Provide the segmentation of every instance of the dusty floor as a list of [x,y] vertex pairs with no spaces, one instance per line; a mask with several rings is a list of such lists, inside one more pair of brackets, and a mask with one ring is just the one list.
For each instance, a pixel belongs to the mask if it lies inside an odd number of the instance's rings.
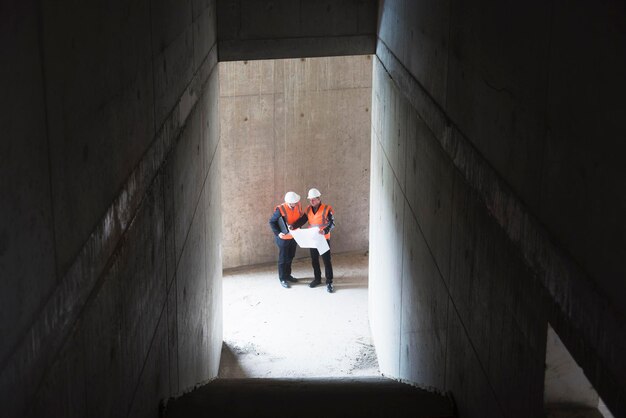
[[225,378],[262,377],[327,377],[350,376],[380,376],[375,352],[370,337],[367,308],[367,289],[368,259],[365,253],[333,254],[335,294],[328,294],[324,285],[312,289],[307,286],[312,279],[312,269],[308,258],[294,261],[292,275],[301,280],[289,289],[282,288],[279,283],[275,264],[225,271],[223,280],[224,314],[224,341],[219,376]]

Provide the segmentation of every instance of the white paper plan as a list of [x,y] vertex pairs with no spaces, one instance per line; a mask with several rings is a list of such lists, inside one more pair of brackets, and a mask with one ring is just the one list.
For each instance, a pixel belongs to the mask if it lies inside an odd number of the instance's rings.
[[319,233],[319,230],[316,226],[315,228],[299,229],[293,230],[289,232],[293,236],[297,243],[301,248],[317,248],[320,255],[324,253],[330,249],[324,235]]

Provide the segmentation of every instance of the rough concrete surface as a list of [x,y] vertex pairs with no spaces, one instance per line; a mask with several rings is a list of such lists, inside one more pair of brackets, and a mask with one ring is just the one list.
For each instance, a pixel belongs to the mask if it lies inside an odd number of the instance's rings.
[[303,208],[307,207],[306,195],[309,188],[316,187],[321,191],[323,201],[335,208],[336,228],[332,235],[333,250],[337,252],[365,250],[368,244],[369,149],[371,86],[371,56],[366,56],[220,63],[220,100],[223,194],[223,265],[227,268],[271,261],[275,258],[275,244],[267,222],[277,204],[282,203],[285,192],[292,190],[301,195]]
[[[448,294],[446,388],[455,392],[461,412],[470,416],[510,415],[533,416],[541,413],[545,335],[548,319],[611,409],[623,414],[624,343],[623,282],[623,223],[616,214],[626,208],[623,193],[614,193],[624,175],[624,164],[619,164],[616,138],[624,137],[623,106],[617,98],[624,95],[626,84],[617,74],[624,71],[624,7],[612,1],[589,10],[583,2],[506,4],[390,0],[379,3],[379,39],[374,73],[372,135],[379,148],[372,147],[372,198],[385,201],[371,206],[370,250],[372,260],[396,257],[396,250],[376,245],[391,229],[378,226],[400,215],[395,190],[398,184],[410,210],[404,213],[404,229],[416,222],[420,234],[403,236],[403,257],[421,234],[427,247],[420,264],[427,266],[434,260],[438,273],[411,273],[403,280],[422,281],[421,274],[438,274]],[[401,327],[418,331],[432,311],[408,310]],[[395,299],[389,295],[387,301],[370,300],[388,315],[395,309]],[[385,352],[376,335],[393,333],[375,325],[373,331],[378,351]],[[395,339],[383,339],[383,345],[395,353]],[[394,171],[396,184],[389,184],[387,170]],[[475,409],[477,399],[485,399],[484,410]],[[425,352],[429,360],[437,359],[437,351]],[[400,159],[406,140],[407,162]],[[387,266],[388,274],[398,274],[394,266]],[[443,309],[430,299],[431,310]],[[376,274],[369,288],[377,288]],[[411,110],[406,111],[403,101],[409,101]],[[381,150],[385,158],[374,155]]]
[[[623,414],[624,347],[623,276],[624,224],[619,214],[625,212],[624,193],[616,193],[625,168],[617,160],[618,139],[624,137],[623,106],[617,98],[624,95],[626,85],[616,72],[624,72],[624,7],[618,2],[607,2],[586,12],[585,2],[505,4],[388,0],[379,2],[379,35],[373,78],[370,256],[370,290],[382,288],[376,269],[399,257],[405,261],[417,244],[423,243],[417,269],[401,272],[405,289],[414,294],[403,303],[442,287],[448,303],[425,297],[426,309],[401,306],[404,313],[397,327],[405,333],[427,331],[431,344],[410,346],[400,357],[410,359],[398,376],[407,377],[417,362],[438,363],[443,343],[446,358],[444,388],[453,392],[462,416],[538,416],[542,413],[547,321],[552,325],[614,414]],[[395,354],[406,349],[396,338],[377,338],[395,335],[379,321],[371,321],[383,373],[396,373]],[[397,300],[390,289],[370,297],[370,312],[395,318]],[[398,222],[405,235],[390,228]],[[426,280],[430,283],[424,291],[417,284]],[[415,373],[410,379],[428,378]],[[397,277],[385,281],[397,284]]]
[[226,270],[223,278],[224,322],[224,341],[219,373],[219,378],[285,378],[341,377],[352,376],[379,376],[377,357],[370,337],[367,302],[367,255],[360,253],[333,254],[333,260],[335,293],[329,294],[323,284],[315,288],[307,287],[313,276],[309,258],[297,259],[293,265],[293,276],[300,280],[289,289],[282,288],[279,283],[275,264],[271,264]]
[[[545,140],[545,114],[548,77],[547,64],[549,47],[551,9],[543,2],[536,1],[522,4],[517,2],[513,9],[503,2],[483,10],[468,4],[452,5],[450,11],[449,61],[447,75],[447,91],[445,103],[446,113],[479,151],[514,189],[525,203],[536,209],[539,197],[538,185],[541,179],[541,157]],[[526,32],[528,25],[533,26],[533,31]]]
[[[215,13],[215,2],[141,1],[135,2],[93,2],[88,4],[8,2],[2,4],[2,51],[10,65],[2,65],[2,90],[15,106],[0,111],[3,133],[0,234],[1,305],[0,328],[4,337],[0,349],[0,398],[4,416],[157,416],[160,400],[216,375],[221,347],[221,277],[218,90]],[[185,289],[204,289],[189,305],[178,304]],[[188,240],[191,225],[203,227]],[[186,369],[188,362],[204,364],[203,368]],[[201,350],[198,356],[185,348],[192,344]]]
[[45,98],[45,87],[40,75],[40,51],[38,43],[36,5],[34,1],[16,2],[14,8],[2,13],[0,20],[0,48],[7,60],[12,59],[13,65],[0,65],[0,78],[6,103],[10,103],[14,110],[0,112],[0,126],[3,133],[0,142],[0,183],[1,207],[0,226],[0,270],[2,277],[0,296],[0,332],[3,341],[0,345],[0,359],[2,367],[30,326],[38,309],[54,289],[57,280],[54,247],[54,220],[52,215],[46,130]]
[[[445,387],[445,367],[447,343],[447,320],[449,299],[444,284],[440,279],[434,259],[427,256],[428,250],[427,242],[421,234],[415,218],[406,215],[403,240],[407,247],[403,258],[401,299],[402,319],[400,346],[400,376],[411,382],[419,382],[423,386],[438,388]],[[420,318],[418,324],[406,318]],[[405,203],[405,214],[410,210],[408,203]]]
[[370,264],[370,310],[373,314],[372,331],[383,373],[420,384],[451,391],[465,416],[500,416],[506,407],[520,416],[539,414],[542,408],[543,358],[545,347],[545,308],[532,302],[541,298],[540,292],[516,254],[508,245],[504,234],[486,212],[482,204],[453,166],[445,151],[418,114],[411,110],[411,104],[377,60],[374,69],[373,103],[376,119],[372,126],[371,211],[370,245],[371,257],[378,261]]
[[134,2],[127,10],[124,2],[117,1],[112,4],[108,2],[82,3],[72,6],[73,14],[67,15],[67,7],[58,2],[42,4],[42,54],[45,70],[46,100],[50,161],[50,170],[55,226],[56,250],[59,274],[65,274],[108,207],[155,136],[152,50],[150,43],[150,20],[148,1]]
[[[554,37],[549,69],[550,81],[547,114],[547,131],[541,185],[541,207],[538,215],[552,233],[589,275],[602,294],[611,310],[618,310],[623,326],[626,316],[626,306],[623,302],[626,294],[626,265],[622,261],[626,253],[626,223],[622,219],[626,210],[626,194],[617,191],[626,175],[626,166],[623,162],[622,138],[626,137],[626,126],[623,122],[626,107],[622,98],[626,96],[626,84],[622,76],[626,71],[626,56],[622,52],[626,43],[626,31],[624,27],[626,11],[623,3],[613,1],[599,5],[590,10],[580,1],[571,6],[563,3],[555,5]],[[619,370],[622,376],[621,386],[626,387],[626,365]],[[586,22],[586,30],[580,31],[576,25],[583,18]],[[589,80],[589,85],[579,85],[579,80]]]

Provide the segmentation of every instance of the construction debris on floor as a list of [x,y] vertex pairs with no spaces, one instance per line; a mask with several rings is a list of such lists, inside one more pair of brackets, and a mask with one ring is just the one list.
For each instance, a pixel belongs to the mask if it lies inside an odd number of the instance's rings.
[[333,255],[335,293],[328,294],[324,285],[309,289],[308,283],[314,278],[309,258],[294,260],[292,275],[300,280],[288,289],[280,287],[275,264],[249,267],[225,271],[223,282],[224,322],[224,341],[219,373],[219,378],[272,377],[321,377],[376,376],[380,375],[375,351],[371,341],[368,319],[368,256],[364,252]]

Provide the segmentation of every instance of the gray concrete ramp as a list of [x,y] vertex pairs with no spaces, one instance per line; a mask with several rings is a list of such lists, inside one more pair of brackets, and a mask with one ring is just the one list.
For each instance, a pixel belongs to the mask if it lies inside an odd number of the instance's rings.
[[170,400],[166,409],[165,416],[169,418],[218,417],[272,417],[323,418],[338,417],[410,417],[415,418],[438,417],[453,417],[453,409],[451,401],[444,396],[381,377],[352,379],[342,378],[298,379],[217,379],[179,398]]

